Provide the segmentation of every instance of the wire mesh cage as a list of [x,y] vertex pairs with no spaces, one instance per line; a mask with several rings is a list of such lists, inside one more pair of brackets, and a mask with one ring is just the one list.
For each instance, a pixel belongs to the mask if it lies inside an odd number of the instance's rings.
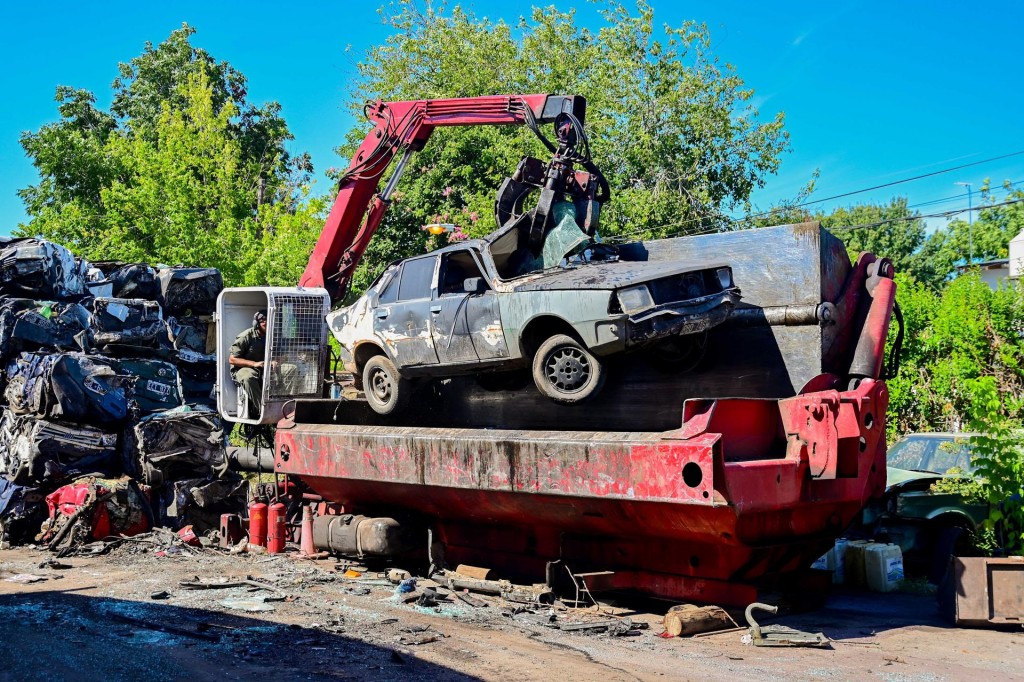
[[272,297],[271,320],[269,327],[271,332],[271,341],[268,345],[270,370],[267,377],[269,398],[316,397],[320,395],[322,385],[325,338],[324,313],[322,301],[318,296],[277,294]]
[[[229,421],[250,424],[269,424],[278,422],[284,416],[284,406],[296,399],[320,398],[328,355],[326,324],[324,318],[331,308],[326,290],[288,287],[227,288],[220,294],[217,304],[217,388],[218,408],[223,418]],[[267,317],[267,337],[263,357],[246,359],[263,361],[263,371],[259,371],[259,391],[254,394],[236,377],[231,364],[232,347],[241,334],[252,328],[256,313],[265,313]]]

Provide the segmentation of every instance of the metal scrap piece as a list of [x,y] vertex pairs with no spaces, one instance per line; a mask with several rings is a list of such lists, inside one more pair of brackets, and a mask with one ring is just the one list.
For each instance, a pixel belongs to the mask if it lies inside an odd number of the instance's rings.
[[777,647],[805,647],[830,648],[831,642],[823,633],[810,633],[779,625],[760,626],[754,619],[752,614],[755,609],[763,610],[773,614],[777,613],[778,607],[761,603],[755,602],[747,606],[745,613],[745,617],[750,627],[750,633],[751,643],[756,646]]

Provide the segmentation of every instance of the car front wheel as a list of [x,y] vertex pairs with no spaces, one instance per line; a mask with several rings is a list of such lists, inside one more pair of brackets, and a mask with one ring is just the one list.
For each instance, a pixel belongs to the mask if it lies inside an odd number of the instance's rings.
[[564,404],[574,404],[583,402],[599,392],[604,382],[605,376],[603,363],[579,342],[568,335],[559,334],[548,338],[539,348],[534,356],[532,369],[534,381],[540,393],[551,400]]
[[369,359],[362,372],[363,388],[366,399],[372,409],[379,414],[388,415],[400,410],[407,404],[411,391],[411,385],[410,381],[401,377],[394,365],[386,356],[378,355]]

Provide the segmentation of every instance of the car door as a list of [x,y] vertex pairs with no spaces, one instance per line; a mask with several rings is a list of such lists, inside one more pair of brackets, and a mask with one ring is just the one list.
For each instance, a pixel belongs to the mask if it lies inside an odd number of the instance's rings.
[[[489,287],[479,252],[474,249],[462,249],[444,253],[441,262],[441,272],[439,280],[440,308],[435,316],[438,326],[439,336],[435,338],[440,353],[442,344],[452,348],[452,355],[462,359],[452,361],[493,360],[509,356],[498,300],[499,294]],[[475,279],[484,284],[484,291],[465,292],[465,281]]]
[[384,296],[374,312],[374,333],[389,350],[398,368],[437,364],[438,356],[431,333],[431,310],[438,259],[435,255],[408,260],[403,263],[397,286],[397,294],[393,302],[384,302]]
[[473,343],[467,317],[468,307],[471,297],[465,290],[464,283],[467,278],[481,276],[469,249],[446,252],[442,254],[438,281],[437,294],[431,307],[432,319],[432,333],[439,359],[442,364],[458,364],[478,361],[478,356]]
[[475,350],[480,361],[495,360],[509,357],[509,353],[504,331],[501,320],[497,293],[491,290],[479,294],[471,295],[466,306],[467,323]]

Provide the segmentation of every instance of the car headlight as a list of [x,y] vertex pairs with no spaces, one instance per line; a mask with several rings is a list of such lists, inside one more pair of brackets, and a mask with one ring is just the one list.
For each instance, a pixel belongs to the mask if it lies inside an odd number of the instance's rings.
[[719,283],[723,290],[728,289],[733,287],[732,271],[730,267],[717,268],[715,272]]
[[639,285],[630,287],[618,291],[617,296],[621,307],[625,313],[631,314],[645,310],[654,306],[654,301],[646,285]]

